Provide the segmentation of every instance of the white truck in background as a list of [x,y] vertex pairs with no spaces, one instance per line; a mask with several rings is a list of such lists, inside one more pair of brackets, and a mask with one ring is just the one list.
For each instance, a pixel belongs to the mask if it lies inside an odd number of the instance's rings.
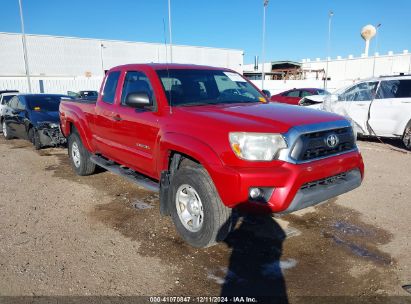
[[363,80],[327,96],[309,96],[302,99],[299,104],[339,114],[345,116],[351,120],[357,133],[363,136],[397,138],[401,139],[408,150],[411,150],[411,76],[391,76],[389,77],[382,77]]

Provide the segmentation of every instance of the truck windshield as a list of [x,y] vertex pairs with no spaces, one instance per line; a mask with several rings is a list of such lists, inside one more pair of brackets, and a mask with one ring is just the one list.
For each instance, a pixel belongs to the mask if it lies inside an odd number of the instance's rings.
[[50,95],[43,95],[37,96],[33,95],[35,96],[27,96],[26,99],[28,106],[30,110],[39,111],[51,112],[55,112],[59,111],[59,105],[62,97],[66,98],[66,96]]
[[212,104],[235,103],[249,103],[266,101],[265,97],[240,75],[236,73],[222,70],[171,69],[169,70],[158,70],[157,72],[167,96],[168,101],[170,105],[175,106],[203,105]]

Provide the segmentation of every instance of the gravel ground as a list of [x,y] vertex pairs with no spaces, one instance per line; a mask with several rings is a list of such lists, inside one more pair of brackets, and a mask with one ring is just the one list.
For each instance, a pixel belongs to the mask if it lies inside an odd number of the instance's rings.
[[103,171],[88,177],[77,177],[70,169],[66,149],[46,149],[36,152],[28,142],[21,140],[6,141],[0,138],[0,296],[33,295],[192,295],[279,295],[291,298],[295,296],[334,295],[377,296],[391,295],[404,296],[408,295],[400,286],[411,283],[411,249],[409,236],[411,211],[411,154],[392,150],[392,146],[364,140],[359,143],[366,165],[366,177],[362,187],[333,201],[286,216],[239,216],[236,229],[225,242],[211,248],[201,250],[190,248],[179,239],[169,218],[159,217],[157,195],[143,190],[119,177]]

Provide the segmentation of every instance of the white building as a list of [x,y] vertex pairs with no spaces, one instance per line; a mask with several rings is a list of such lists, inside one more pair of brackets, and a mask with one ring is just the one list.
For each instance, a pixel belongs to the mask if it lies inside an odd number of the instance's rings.
[[[340,88],[362,79],[374,77],[390,75],[411,74],[411,54],[405,49],[402,53],[396,54],[392,52],[383,55],[377,54],[367,57],[364,55],[357,57],[350,55],[346,58],[339,57],[328,60],[328,75],[327,90],[332,91]],[[264,65],[265,75],[264,89],[269,90],[272,94],[276,94],[286,90],[294,88],[310,87],[325,88],[325,74],[327,67],[327,59],[315,58],[317,59],[304,59],[300,62],[295,62],[287,61],[294,67],[289,71],[275,69],[285,61],[277,61],[269,62]],[[257,70],[254,64],[246,64],[244,67],[244,74],[248,76],[255,84],[261,88],[261,81],[262,65],[259,64]],[[280,72],[284,77],[278,75]],[[280,80],[271,80],[273,79],[282,79]]]
[[[354,57],[352,54],[345,58],[339,57],[328,60],[328,78],[332,81],[353,81],[361,79],[388,75],[411,74],[411,53],[406,50],[399,54],[395,54],[391,51],[387,54],[381,55],[377,53],[372,56],[368,56]],[[317,59],[302,59],[302,61],[296,64],[300,65],[301,73],[301,77],[294,80],[318,80],[324,78],[327,67],[327,59],[315,58]],[[263,64],[259,64],[256,70],[254,64],[244,64],[244,73],[261,73]],[[265,63],[264,67],[265,73],[274,72],[274,67],[279,61]],[[265,79],[271,79],[269,75]]]
[[[29,70],[31,78],[32,92],[64,93],[68,90],[98,89],[105,71],[116,65],[132,63],[159,63],[170,62],[170,49],[163,44],[80,38],[49,36],[43,35],[26,35]],[[0,89],[18,89],[22,91],[27,91],[27,83],[23,52],[22,35],[14,33],[0,33]],[[243,50],[190,46],[172,45],[173,63],[187,63],[230,68],[242,73],[243,69]]]

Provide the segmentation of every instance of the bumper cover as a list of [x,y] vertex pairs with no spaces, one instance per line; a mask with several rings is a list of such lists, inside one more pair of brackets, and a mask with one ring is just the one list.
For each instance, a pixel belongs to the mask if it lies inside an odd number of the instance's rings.
[[315,205],[326,201],[332,198],[352,190],[360,186],[362,181],[361,172],[357,169],[355,169],[334,177],[328,178],[312,183],[312,186],[301,187],[296,194],[288,208],[280,213],[289,213]]
[[[354,189],[360,185],[363,178],[364,166],[361,154],[357,151],[301,164],[295,164],[279,161],[272,167],[247,168],[215,167],[209,172],[220,196],[225,205],[232,208],[241,206],[250,211],[259,211],[277,213],[287,213],[317,204]],[[259,203],[249,200],[249,191],[250,187],[270,187],[275,189],[266,203]],[[320,183],[324,179],[329,179],[344,174],[343,178],[326,183]],[[318,183],[317,187],[306,187],[307,184]]]
[[58,146],[63,145],[66,143],[66,139],[63,135],[60,129],[60,127],[51,127],[45,124],[38,127],[37,126],[37,131],[39,135],[41,145],[44,146]]

